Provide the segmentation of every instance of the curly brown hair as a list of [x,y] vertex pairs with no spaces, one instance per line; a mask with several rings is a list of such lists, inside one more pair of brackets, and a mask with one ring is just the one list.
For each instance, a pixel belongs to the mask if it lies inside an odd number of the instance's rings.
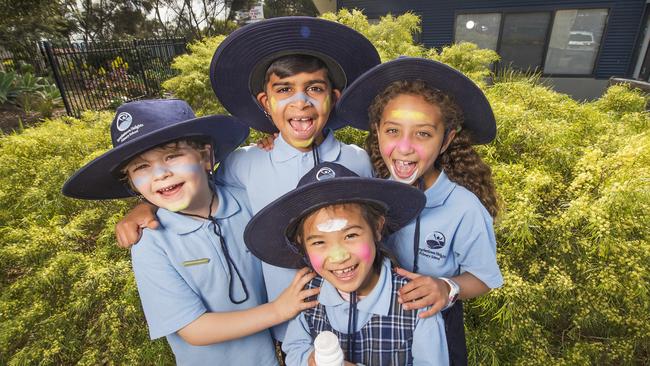
[[470,131],[462,129],[463,119],[463,112],[450,96],[436,89],[430,88],[422,79],[413,81],[395,81],[375,97],[369,109],[370,130],[365,143],[365,147],[370,156],[376,175],[382,178],[390,178],[390,173],[381,155],[377,134],[379,125],[385,106],[393,99],[402,94],[421,96],[426,102],[439,107],[445,129],[445,139],[452,130],[458,131],[455,137],[444,152],[439,155],[435,163],[437,169],[444,170],[449,179],[467,189],[476,195],[492,217],[496,217],[499,211],[497,195],[491,174],[491,169],[480,157],[472,146],[472,137]]

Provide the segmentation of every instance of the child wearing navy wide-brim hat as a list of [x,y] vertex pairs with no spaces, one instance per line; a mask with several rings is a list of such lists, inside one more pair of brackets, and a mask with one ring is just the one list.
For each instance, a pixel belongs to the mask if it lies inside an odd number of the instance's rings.
[[290,323],[282,348],[287,354],[286,362],[288,366],[310,364],[314,360],[313,345],[315,337],[323,331],[333,332],[338,338],[347,362],[368,365],[447,365],[448,359],[443,320],[440,314],[427,318],[419,318],[420,311],[404,309],[399,303],[399,291],[408,281],[396,273],[382,246],[382,238],[393,231],[398,230],[416,217],[424,206],[425,198],[422,191],[401,183],[380,179],[360,177],[339,164],[324,163],[315,167],[302,178],[297,187],[270,204],[252,218],[245,231],[245,241],[250,250],[264,261],[277,266],[295,268],[308,265],[320,275],[309,284],[310,288],[321,287],[317,307],[304,311]]
[[409,309],[431,307],[421,315],[429,316],[443,310],[451,364],[466,365],[468,361],[464,331],[462,302],[457,300],[475,298],[503,285],[503,280],[496,258],[496,242],[493,227],[493,218],[497,212],[497,198],[489,167],[482,160],[471,145],[488,143],[496,137],[496,122],[488,100],[480,88],[460,72],[444,64],[429,59],[402,57],[377,66],[365,73],[346,89],[337,105],[337,113],[341,117],[354,122],[355,127],[370,130],[366,144],[377,175],[417,187],[425,193],[427,199],[425,208],[417,218],[389,238],[387,244],[394,252],[402,268],[399,273],[413,280],[400,291],[401,302]]
[[[279,132],[273,151],[265,151],[256,147],[247,147],[237,150],[221,163],[216,175],[220,182],[245,189],[254,213],[258,211],[276,198],[294,188],[301,176],[315,165],[324,161],[341,163],[361,176],[372,177],[372,169],[369,158],[363,149],[342,143],[335,138],[333,130],[349,123],[333,114],[333,108],[342,90],[364,72],[380,62],[379,55],[370,41],[354,30],[339,23],[311,17],[282,17],[265,20],[244,26],[226,37],[215,52],[210,68],[210,79],[217,98],[230,113],[252,128],[268,133]],[[274,299],[291,281],[296,271],[263,264],[268,299]],[[137,228],[153,218],[148,209],[139,209],[118,225],[126,228],[117,235],[131,238],[125,242],[134,242],[137,237]],[[275,338],[282,341],[285,328],[280,326],[273,329]]]
[[246,250],[242,238],[244,227],[251,217],[246,198],[241,190],[216,185],[212,178],[213,167],[239,145],[248,136],[248,129],[231,116],[211,116],[196,118],[188,104],[180,100],[143,100],[124,104],[117,109],[111,128],[113,148],[77,171],[64,185],[63,193],[74,198],[91,199],[123,198],[138,195],[159,208],[156,216],[162,227],[157,230],[145,230],[140,244],[131,250],[134,273],[151,338],[166,337],[179,364],[203,364],[210,359],[225,364],[250,365],[277,365],[274,345],[268,328],[292,318],[300,311],[316,304],[304,299],[318,292],[302,288],[314,275],[305,275],[306,271],[299,272],[291,286],[273,302],[267,303],[260,261]]

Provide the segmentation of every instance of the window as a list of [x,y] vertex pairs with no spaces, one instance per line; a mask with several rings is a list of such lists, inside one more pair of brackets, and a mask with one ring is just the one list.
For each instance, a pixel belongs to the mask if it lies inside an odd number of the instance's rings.
[[529,70],[534,71],[540,68],[542,64],[546,37],[551,17],[551,13],[523,13],[519,14],[506,14],[504,21],[501,43],[499,49],[499,53],[502,59],[501,64],[505,66],[509,66],[521,70]]
[[590,9],[586,10],[567,10],[557,11],[550,39],[544,70],[548,74],[591,74],[599,48],[608,13],[606,9]]
[[456,42],[465,41],[475,43],[481,48],[496,50],[501,19],[501,14],[497,13],[489,13],[485,14],[462,14],[457,17],[455,32]]
[[497,51],[501,57],[500,64],[524,71],[543,70],[544,74],[579,75],[592,75],[605,26],[608,13],[607,9],[576,9],[551,12],[457,14],[455,32],[455,42],[467,41],[475,43],[480,47]]

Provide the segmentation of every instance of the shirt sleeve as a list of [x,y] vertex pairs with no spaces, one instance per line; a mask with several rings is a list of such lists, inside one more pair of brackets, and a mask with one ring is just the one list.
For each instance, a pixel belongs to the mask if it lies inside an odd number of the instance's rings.
[[[449,360],[444,321],[440,313],[438,313],[433,316],[424,319],[418,318],[413,335],[412,351],[413,361],[413,366],[424,366],[445,365],[449,365]],[[422,312],[428,308],[419,310]]]
[[490,288],[499,288],[503,283],[503,279],[496,258],[496,242],[492,219],[487,211],[482,205],[477,208],[475,204],[470,210],[466,211],[455,234],[454,245],[454,252],[459,264],[461,273],[468,272],[477,277]]
[[282,345],[282,349],[286,354],[286,358],[285,362],[287,366],[308,366],[308,359],[313,350],[313,341],[310,334],[308,325],[304,317],[303,312],[301,314],[289,322],[288,328]]
[[245,165],[246,148],[238,148],[229,155],[226,159],[219,163],[218,169],[216,170],[215,177],[219,184],[242,188],[246,189],[244,176],[246,163]]
[[172,265],[164,251],[155,242],[154,235],[148,235],[145,229],[141,242],[132,248],[131,252],[133,269],[143,309],[149,328],[150,338],[154,339],[174,333],[198,318],[207,311],[199,296],[195,293]]

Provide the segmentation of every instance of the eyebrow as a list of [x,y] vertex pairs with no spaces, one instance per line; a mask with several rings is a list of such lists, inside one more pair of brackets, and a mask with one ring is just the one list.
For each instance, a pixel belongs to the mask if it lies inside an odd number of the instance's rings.
[[[282,86],[291,86],[295,85],[295,83],[286,81],[279,81],[272,83],[271,87]],[[310,85],[321,83],[327,85],[329,85],[327,81],[323,79],[313,79],[315,80],[310,80],[304,83],[309,86]]]
[[[317,234],[312,234],[305,238],[305,242],[323,237],[325,235]],[[348,231],[352,229],[364,229],[359,225],[355,225],[350,225],[346,227],[339,231],[344,231],[342,232]]]
[[[427,123],[418,123],[414,125],[417,127],[430,127],[434,129],[436,129],[437,128],[435,122],[433,121],[431,121]],[[403,125],[400,123],[394,122],[390,120],[383,121],[384,124],[389,124],[399,126]]]

